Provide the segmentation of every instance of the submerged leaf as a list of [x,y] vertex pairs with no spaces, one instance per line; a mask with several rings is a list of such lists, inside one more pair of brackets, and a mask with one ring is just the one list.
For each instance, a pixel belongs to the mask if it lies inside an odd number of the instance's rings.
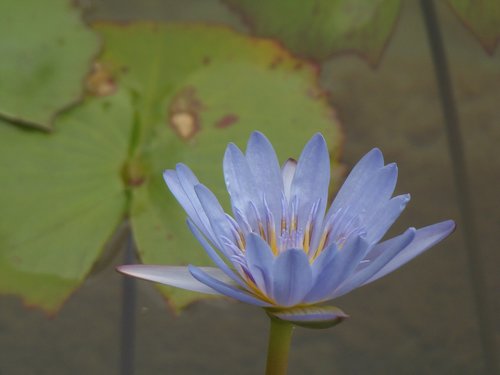
[[256,35],[276,38],[283,42],[286,46],[299,55],[318,60],[324,60],[335,53],[344,52],[354,52],[366,58],[373,64],[377,63],[394,27],[400,8],[400,0],[378,0],[374,1],[356,0],[318,0],[312,1],[290,0],[266,1],[238,0],[224,0],[230,7],[241,15],[244,22],[248,24]]
[[492,55],[500,39],[500,1],[496,0],[447,0],[450,6],[460,19],[472,32],[478,39],[486,51]]

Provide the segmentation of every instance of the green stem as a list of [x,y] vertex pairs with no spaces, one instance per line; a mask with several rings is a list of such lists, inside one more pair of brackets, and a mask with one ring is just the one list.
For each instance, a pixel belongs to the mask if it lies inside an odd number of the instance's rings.
[[267,360],[266,375],[286,375],[287,371],[289,350],[294,326],[291,323],[271,317],[270,333],[269,337],[268,354]]

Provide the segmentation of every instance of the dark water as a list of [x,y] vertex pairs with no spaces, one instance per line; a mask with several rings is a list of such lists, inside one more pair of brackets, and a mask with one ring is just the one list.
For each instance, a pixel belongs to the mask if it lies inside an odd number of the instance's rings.
[[[463,232],[458,221],[458,229],[452,237],[394,274],[339,299],[336,304],[351,315],[351,319],[334,329],[322,331],[296,329],[291,353],[290,374],[479,374],[484,372],[478,326],[463,241]],[[459,218],[448,150],[424,27],[416,2],[408,1],[405,5],[395,33],[377,71],[351,56],[338,57],[325,64],[321,84],[332,92],[332,101],[343,124],[346,137],[343,160],[349,168],[368,150],[376,145],[383,150],[387,161],[397,161],[400,172],[398,192],[410,192],[413,200],[396,225],[395,233],[410,225],[418,227],[449,218]],[[23,308],[19,299],[4,296],[0,301],[0,375],[50,374],[117,374],[121,278],[110,268],[88,280],[68,302],[55,319],[47,319],[38,311]],[[138,286],[138,313],[136,351],[136,374],[260,374],[264,367],[268,322],[264,314],[256,308],[225,301],[199,302],[190,307],[177,319],[167,311],[164,303],[150,284],[141,281]],[[486,56],[476,41],[443,5],[438,10],[448,53],[465,143],[466,157],[479,238],[492,317],[500,317],[500,254],[498,245],[500,217],[500,157],[498,153],[500,142],[500,52],[493,58]],[[241,30],[246,30],[234,16],[215,1],[187,1],[180,5],[154,0],[124,2],[108,0],[96,3],[89,17],[97,19],[127,19],[131,18],[223,21]],[[496,321],[492,331],[500,347],[500,324]]]

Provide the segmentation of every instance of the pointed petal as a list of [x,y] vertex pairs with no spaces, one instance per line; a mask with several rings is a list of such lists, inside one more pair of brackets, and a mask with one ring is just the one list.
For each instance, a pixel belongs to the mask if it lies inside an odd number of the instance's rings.
[[328,214],[336,212],[342,207],[347,207],[355,200],[359,197],[359,190],[366,186],[374,173],[384,166],[384,161],[382,153],[378,148],[374,148],[369,152],[355,165],[337,194]]
[[222,207],[213,193],[202,184],[197,184],[194,189],[202,207],[209,221],[211,227],[214,233],[214,244],[222,251],[227,258],[230,258],[224,249],[224,245],[220,239],[225,238],[233,239],[233,235],[231,229],[231,225],[228,220]]
[[258,306],[265,307],[269,307],[270,304],[258,299],[252,295],[245,291],[237,288],[218,279],[207,273],[204,269],[190,265],[189,270],[194,278],[208,287],[213,289],[222,294],[228,297],[236,299],[242,302]]
[[255,180],[256,185],[261,195],[267,197],[265,198],[274,217],[278,218],[281,213],[281,201],[283,190],[283,181],[279,164],[276,154],[269,140],[261,132],[253,132],[248,143],[246,153],[246,159]]
[[289,158],[284,164],[281,171],[283,182],[284,190],[284,194],[288,202],[290,201],[291,187],[293,179],[296,169],[297,165],[297,161],[291,158]]
[[[339,220],[339,225],[335,226],[332,232],[332,238],[340,238],[358,227],[364,228],[367,233],[367,241],[376,236],[371,235],[372,228],[366,225],[366,220],[370,220],[372,216],[387,204],[394,190],[397,178],[397,166],[393,163],[380,169],[374,173],[364,186],[357,187],[357,191],[352,193],[351,201],[348,206],[340,207],[340,216],[343,218]],[[375,232],[379,233],[377,225],[375,226]],[[336,214],[330,211],[329,214]]]
[[[194,191],[194,185],[190,188],[186,178],[181,184],[181,180],[177,171],[171,170],[165,170],[163,174],[163,178],[171,192],[186,212],[187,214],[196,225],[203,230],[208,237],[213,238],[213,232],[203,211],[204,210],[197,211],[197,207],[199,207],[199,201]],[[194,183],[197,180],[193,173],[191,181]]]
[[364,222],[365,227],[369,229],[367,236],[369,242],[373,243],[377,243],[384,235],[400,215],[410,200],[410,194],[403,194],[395,197],[391,199],[377,210],[373,214],[370,218],[367,218]]
[[176,170],[178,179],[186,195],[189,199],[196,214],[199,221],[202,225],[197,225],[208,237],[212,239],[214,235],[209,222],[207,216],[204,211],[195,191],[194,187],[199,184],[199,181],[190,168],[185,165],[181,163],[176,164]]
[[415,228],[410,228],[404,232],[404,233],[385,242],[381,249],[379,256],[361,265],[334,293],[333,297],[339,297],[362,285],[380,270],[400,252],[413,241],[416,232]]
[[350,317],[340,309],[333,306],[309,306],[307,307],[303,307],[280,310],[273,310],[271,309],[267,310],[268,314],[279,319],[287,321],[295,325],[307,328],[315,328],[317,329],[328,328],[338,324]]
[[270,295],[272,287],[272,274],[274,259],[275,259],[269,246],[261,237],[251,232],[246,238],[246,247],[245,256],[248,268],[257,285],[266,295]]
[[312,273],[308,258],[304,251],[299,249],[288,249],[280,254],[274,262],[273,269],[273,281],[272,295],[277,304],[285,307],[294,305],[302,301],[303,297],[308,293],[312,285]]
[[330,299],[335,289],[345,281],[354,271],[366,254],[369,248],[369,244],[363,236],[353,236],[346,241],[342,249],[336,251],[339,253],[327,263],[323,264],[321,271],[319,273],[311,290],[303,300],[307,303],[313,303],[324,300]]
[[[263,215],[262,204],[263,203],[256,186],[256,182],[246,159],[239,148],[233,144],[229,144],[225,153],[223,163],[224,175],[227,188],[230,195],[233,208],[233,212],[239,211],[247,215],[250,203],[254,204],[258,211],[259,215]],[[250,224],[255,226],[255,223]]]
[[[408,262],[418,255],[441,241],[453,232],[455,228],[455,224],[453,220],[448,220],[418,229],[412,242],[387,264],[363,284],[368,284],[390,273]],[[375,247],[374,251],[377,253],[381,253],[381,248],[385,247],[386,241]]]
[[305,226],[313,205],[320,200],[320,206],[318,210],[319,217],[323,217],[326,204],[328,197],[328,192],[330,177],[330,164],[329,155],[326,142],[322,135],[318,133],[307,143],[300,156],[291,186],[291,199],[298,197],[298,217],[299,229]]
[[219,255],[215,250],[208,242],[204,237],[200,230],[196,226],[189,218],[187,222],[189,228],[199,242],[204,248],[206,252],[212,260],[217,266],[222,271],[231,279],[237,284],[243,287],[244,283],[238,275],[234,273]]
[[[188,270],[188,267],[178,266],[166,266],[144,265],[126,265],[118,266],[117,269],[120,273],[146,280],[151,281],[192,291],[210,294],[220,294],[220,293],[195,279]],[[214,276],[221,280],[230,281],[218,268],[204,267],[203,269],[206,273]]]

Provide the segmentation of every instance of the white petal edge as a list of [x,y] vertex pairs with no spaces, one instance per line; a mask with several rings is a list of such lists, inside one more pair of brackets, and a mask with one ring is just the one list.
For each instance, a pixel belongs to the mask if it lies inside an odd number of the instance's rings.
[[[147,265],[137,264],[139,265],[126,265],[118,266],[117,269],[120,273],[145,280],[159,283],[165,285],[176,287],[187,290],[208,294],[214,294],[219,295],[220,293],[204,284],[193,277],[187,266],[169,266]],[[227,277],[221,270],[211,267],[202,267],[203,271],[215,278],[225,283],[232,283],[232,280]]]

